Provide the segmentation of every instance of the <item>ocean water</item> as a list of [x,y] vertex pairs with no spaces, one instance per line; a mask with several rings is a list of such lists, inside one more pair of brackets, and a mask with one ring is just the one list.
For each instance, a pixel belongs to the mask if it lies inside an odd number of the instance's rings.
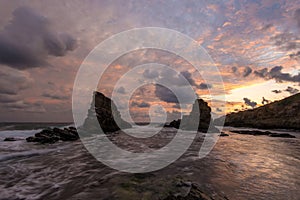
[[[40,130],[0,130],[0,199],[33,199],[45,199],[49,200],[70,199],[160,199],[166,186],[176,178],[197,183],[202,190],[212,197],[218,195],[227,199],[238,200],[243,199],[247,200],[253,199],[260,200],[267,199],[278,200],[285,199],[300,200],[300,132],[288,132],[297,138],[275,138],[264,136],[241,135],[229,132],[233,128],[227,127],[223,131],[229,134],[229,137],[220,137],[212,152],[203,159],[198,159],[197,154],[203,139],[203,134],[199,134],[187,152],[175,162],[160,170],[145,174],[131,174],[117,171],[106,166],[99,162],[85,149],[80,140],[73,142],[62,142],[46,145],[27,143],[24,139]],[[163,137],[158,140],[150,141],[143,145],[153,146],[156,142],[160,141],[165,144],[176,133],[175,129],[165,127],[162,131]],[[12,142],[3,142],[4,137],[14,137],[20,140]],[[129,141],[125,141],[124,147],[133,148]],[[121,136],[116,136],[115,140],[122,140]],[[152,131],[147,128],[138,131]],[[133,128],[132,132],[137,133],[137,128]],[[157,127],[152,129],[157,132]],[[166,139],[165,143],[164,142],[164,134]]]

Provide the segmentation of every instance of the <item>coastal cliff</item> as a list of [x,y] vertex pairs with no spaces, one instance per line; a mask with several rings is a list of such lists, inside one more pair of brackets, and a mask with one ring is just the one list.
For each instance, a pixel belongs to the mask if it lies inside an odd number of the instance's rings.
[[[267,129],[295,129],[300,130],[300,93],[293,95],[284,99],[277,101],[271,103],[254,109],[233,113],[226,115],[225,122],[225,126],[242,127],[249,127]],[[215,123],[219,123],[218,122],[220,118],[215,120]]]

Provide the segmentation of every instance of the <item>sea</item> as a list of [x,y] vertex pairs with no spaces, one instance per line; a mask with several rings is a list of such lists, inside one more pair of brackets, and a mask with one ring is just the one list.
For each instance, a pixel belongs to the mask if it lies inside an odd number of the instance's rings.
[[[195,147],[199,146],[204,137],[204,133],[198,133],[196,140],[183,156],[173,163],[162,169],[144,174],[135,174],[118,171],[107,166],[96,160],[85,148],[80,140],[72,142],[58,142],[54,144],[39,144],[26,142],[25,138],[33,135],[46,127],[66,127],[72,125],[67,123],[38,124],[34,123],[26,124],[2,123],[0,127],[0,200],[45,200],[116,199],[162,199],[168,192],[168,185],[179,179],[196,183],[209,197],[222,197],[223,199],[238,200],[300,200],[300,133],[296,131],[279,130],[273,131],[280,133],[287,132],[297,138],[275,138],[264,136],[242,135],[230,132],[232,130],[260,130],[258,129],[224,127],[222,131],[230,136],[220,137],[213,149],[206,157],[199,159]],[[175,134],[177,130],[172,128],[151,127],[141,128],[135,126],[128,130],[135,132],[152,131],[160,131],[166,135]],[[2,141],[7,137],[14,137],[17,141]]]

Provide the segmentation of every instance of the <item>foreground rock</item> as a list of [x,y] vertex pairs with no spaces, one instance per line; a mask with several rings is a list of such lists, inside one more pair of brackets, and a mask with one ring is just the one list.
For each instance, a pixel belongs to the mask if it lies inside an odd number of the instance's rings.
[[182,119],[174,120],[168,124],[165,125],[165,127],[172,127],[178,129],[179,129],[179,127],[183,130],[194,130],[193,126],[194,127],[197,127],[197,123],[198,125],[198,131],[206,133],[209,132],[219,132],[219,131],[216,127],[212,126],[210,130],[209,129],[208,131],[211,120],[211,109],[205,101],[201,99],[198,99],[194,102],[192,110],[189,115],[185,115]]
[[3,140],[4,141],[17,141],[17,139],[13,137],[8,137]]
[[[269,104],[250,110],[242,111],[235,113],[228,114],[225,119],[225,126],[242,127],[249,127],[267,129],[293,129],[300,130],[300,93],[294,95],[279,101],[273,102]],[[216,122],[221,121],[220,119],[217,119]]]
[[291,135],[287,133],[276,133],[268,131],[249,130],[232,130],[229,132],[240,134],[252,135],[257,136],[265,135],[267,136],[274,137],[291,138],[297,138],[293,135]]
[[123,120],[113,101],[99,92],[94,92],[94,96],[92,104],[90,109],[89,109],[87,118],[85,120],[83,127],[84,129],[92,132],[96,131],[100,130],[97,123],[97,127],[95,127],[95,121],[99,123],[104,133],[117,131],[121,129],[131,128],[132,126],[127,122]]
[[26,141],[29,142],[37,142],[43,144],[50,143],[54,143],[61,140],[62,141],[74,141],[79,139],[79,136],[77,131],[76,128],[72,127],[67,128],[61,129],[57,128],[49,129],[45,129],[40,132],[35,134],[35,136],[33,136],[26,138]]

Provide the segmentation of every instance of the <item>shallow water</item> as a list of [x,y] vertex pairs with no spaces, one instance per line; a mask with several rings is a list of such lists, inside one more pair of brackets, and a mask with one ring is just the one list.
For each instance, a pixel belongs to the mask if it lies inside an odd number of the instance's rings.
[[[177,177],[197,183],[201,188],[211,196],[219,194],[233,200],[248,199],[287,199],[296,200],[300,199],[300,134],[296,132],[290,132],[298,138],[274,138],[262,136],[241,135],[229,132],[230,128],[226,128],[225,132],[231,135],[227,137],[220,137],[212,152],[203,159],[198,159],[198,152],[204,135],[199,135],[189,149],[179,160],[163,169],[153,172],[137,176],[137,175],[120,172],[107,167],[98,161],[89,154],[80,141],[72,142],[61,142],[49,145],[43,145],[28,143],[23,140],[12,142],[3,142],[3,137],[14,136],[21,139],[31,135],[37,131],[0,131],[0,187],[1,199],[126,199],[126,195],[133,199],[158,199],[162,189],[161,184],[167,186],[167,182]],[[166,142],[176,133],[176,129],[165,128]],[[154,139],[146,142],[145,146],[157,148],[155,144],[164,138]],[[131,142],[123,142],[124,147],[133,148]],[[134,190],[131,194],[127,194],[129,190]],[[116,136],[116,141],[123,139]],[[131,130],[136,133],[136,129]],[[144,130],[149,132],[148,128]]]

